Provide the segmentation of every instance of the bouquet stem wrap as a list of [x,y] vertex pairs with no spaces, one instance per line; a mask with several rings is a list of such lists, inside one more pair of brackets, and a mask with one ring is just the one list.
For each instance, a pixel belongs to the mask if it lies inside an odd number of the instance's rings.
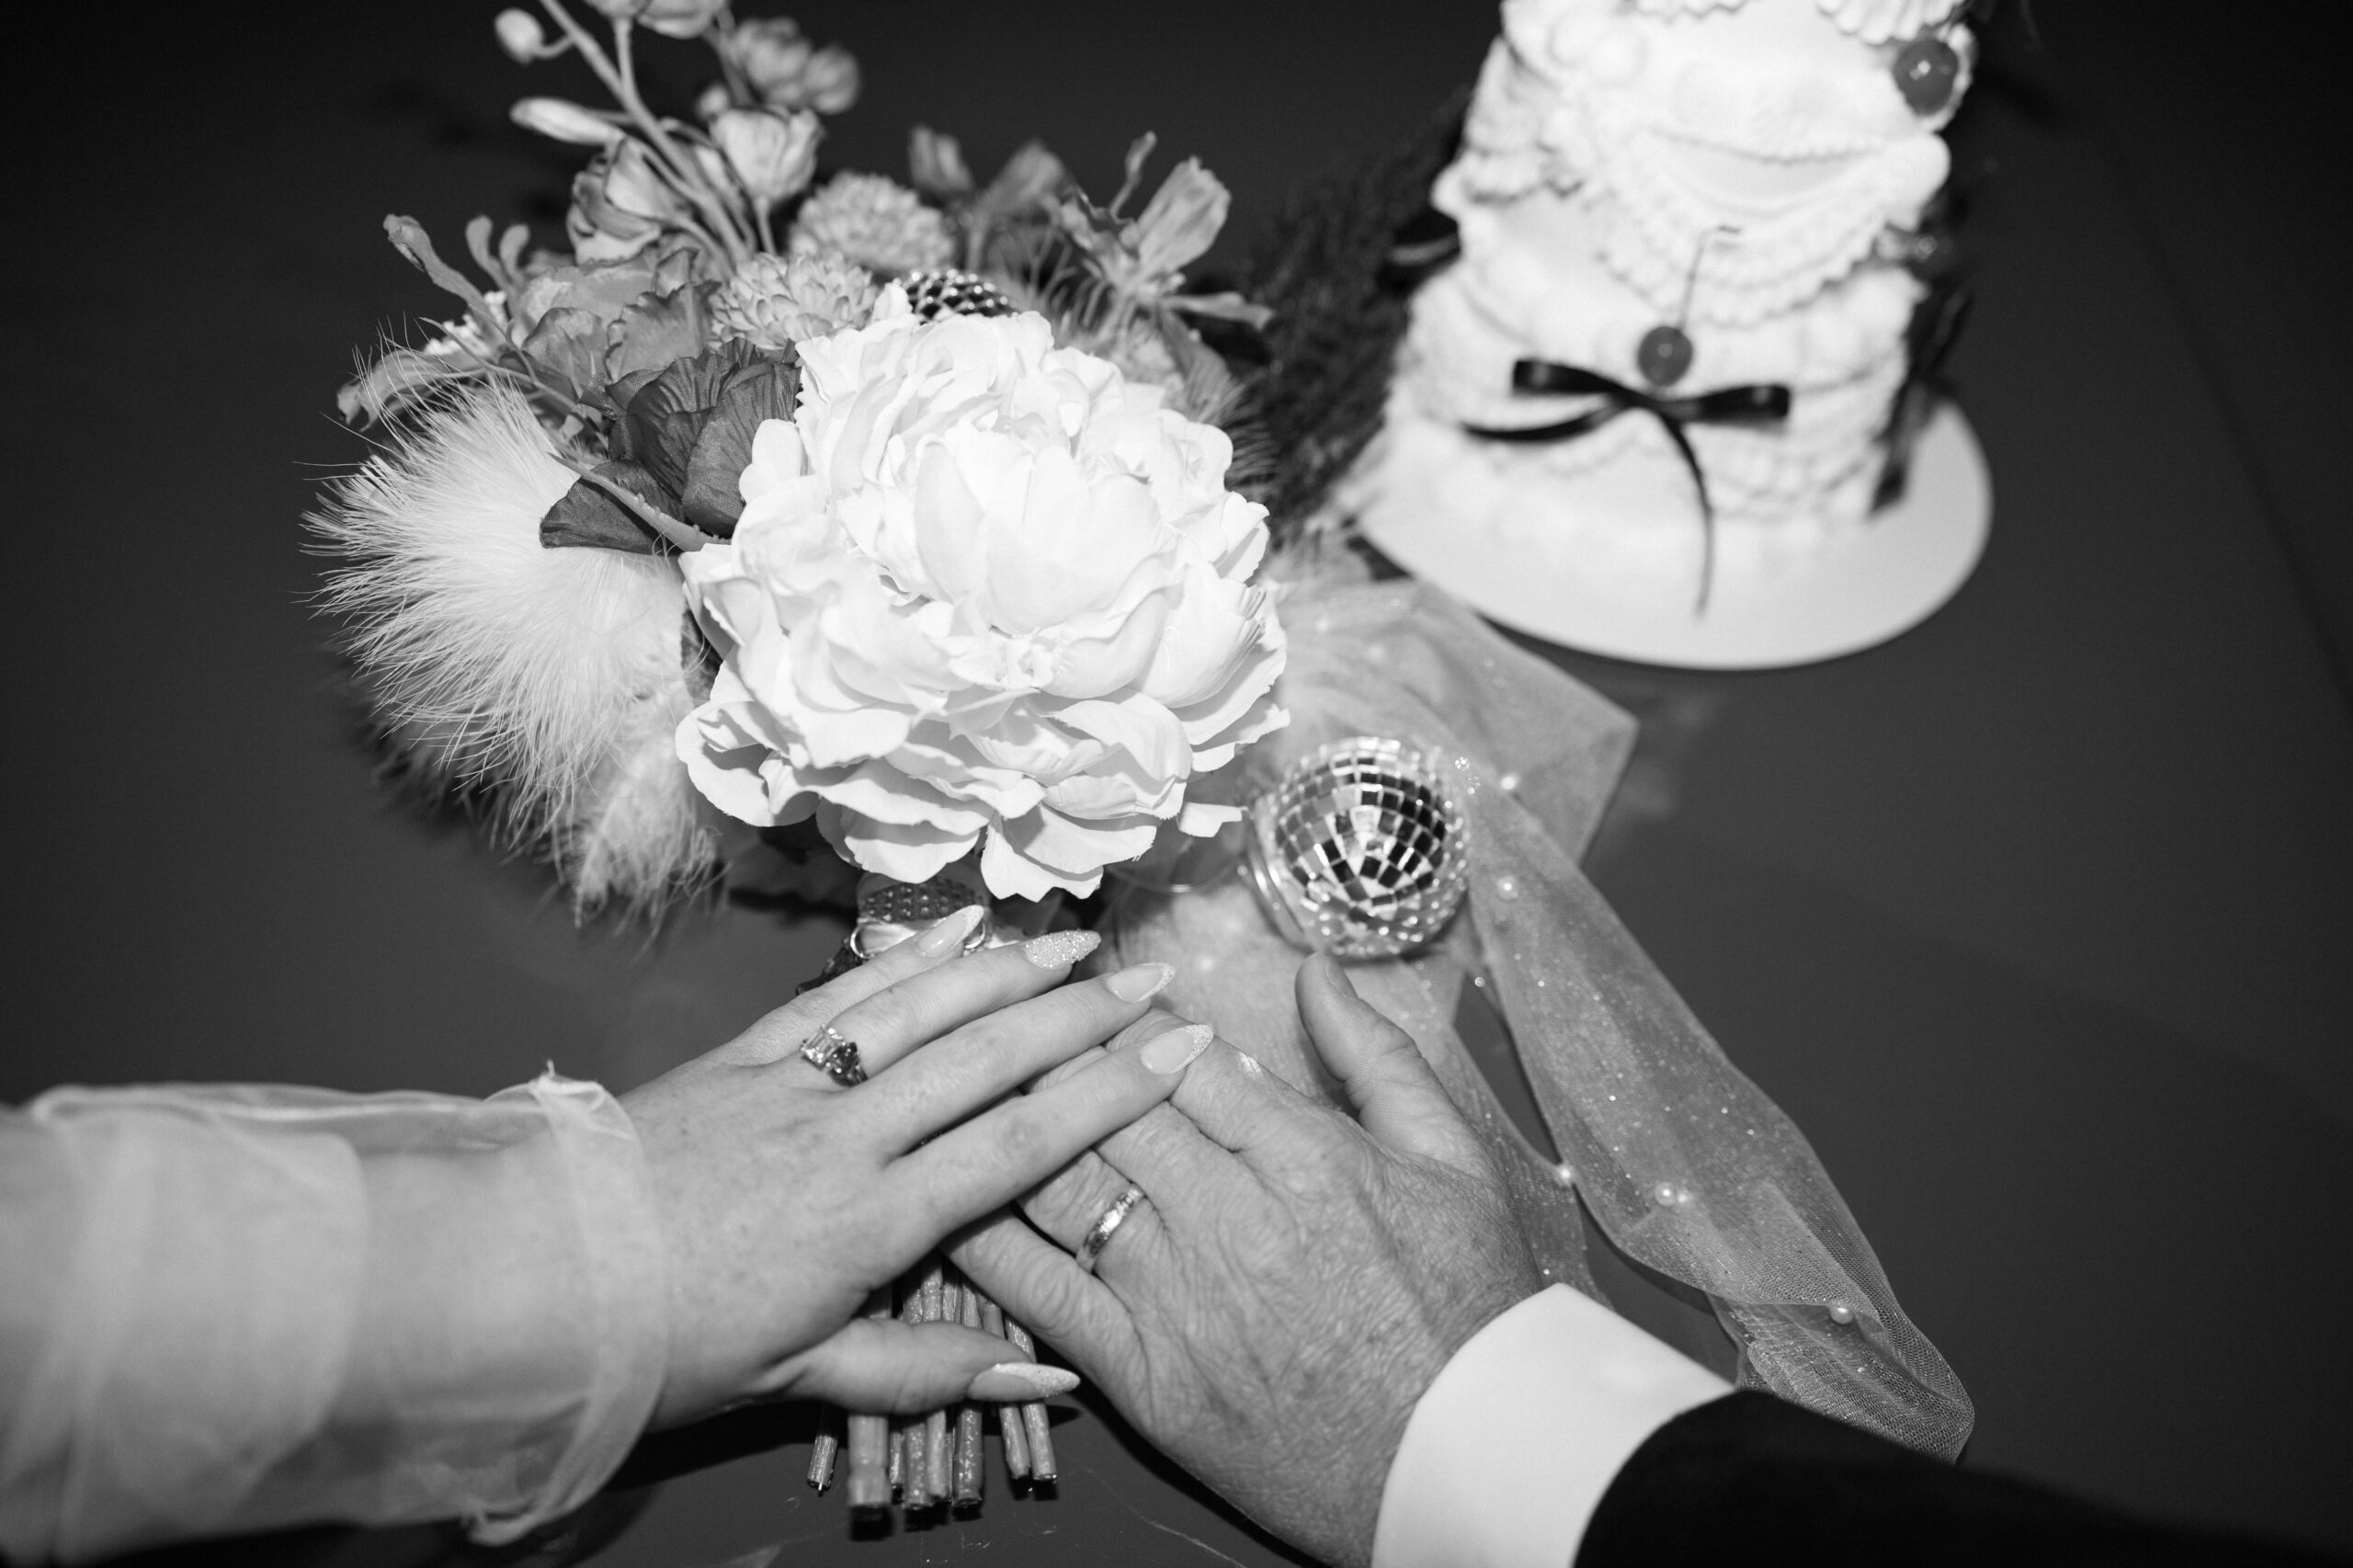
[[[1437,949],[1352,967],[1359,993],[1410,1032],[1504,1169],[1511,1200],[1548,1275],[1601,1299],[1586,1264],[1587,1216],[1627,1257],[1707,1294],[1739,1355],[1737,1380],[1948,1460],[1958,1455],[1972,1427],[1972,1408],[1957,1377],[1902,1311],[1868,1243],[1802,1132],[1723,1053],[1576,865],[1632,744],[1632,721],[1571,678],[1510,644],[1438,591],[1416,583],[1298,582],[1282,610],[1292,642],[1281,694],[1294,722],[1254,749],[1248,762],[1262,782],[1321,743],[1354,733],[1401,737],[1445,748],[1469,811],[1472,878],[1465,911]],[[1298,1026],[1290,983],[1300,956],[1276,935],[1239,880],[1174,896],[1127,890],[1108,926],[1121,963],[1160,959],[1178,967],[1171,1005],[1208,1023],[1296,1085],[1334,1098]],[[1463,984],[1483,973],[1562,1164],[1540,1156],[1513,1125],[1455,1024]]]

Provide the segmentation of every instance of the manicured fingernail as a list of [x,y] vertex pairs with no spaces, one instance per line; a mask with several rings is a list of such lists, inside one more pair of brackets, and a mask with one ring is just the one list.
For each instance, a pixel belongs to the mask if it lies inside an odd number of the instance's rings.
[[1023,944],[1023,954],[1028,960],[1042,969],[1062,969],[1074,964],[1095,950],[1102,939],[1095,931],[1065,930],[1032,938]]
[[959,910],[932,925],[915,938],[915,949],[923,957],[936,957],[959,946],[968,937],[985,913],[983,905],[974,903]]
[[1009,1362],[994,1365],[976,1376],[968,1388],[966,1397],[979,1402],[1018,1403],[1067,1393],[1083,1381],[1074,1372],[1030,1362]]
[[1138,965],[1121,971],[1106,978],[1103,983],[1107,990],[1120,1001],[1131,1004],[1141,1002],[1160,993],[1172,982],[1175,971],[1173,966],[1156,962]]
[[1157,1036],[1141,1048],[1139,1057],[1145,1068],[1157,1074],[1171,1074],[1183,1070],[1206,1051],[1215,1035],[1211,1026],[1196,1024],[1179,1027]]

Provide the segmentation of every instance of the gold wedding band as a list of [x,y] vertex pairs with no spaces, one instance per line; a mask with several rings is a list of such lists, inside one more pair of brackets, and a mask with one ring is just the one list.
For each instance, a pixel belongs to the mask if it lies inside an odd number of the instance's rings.
[[1094,1273],[1099,1257],[1114,1234],[1134,1209],[1146,1200],[1146,1195],[1140,1187],[1131,1184],[1099,1216],[1080,1242],[1074,1257],[1080,1268],[1090,1274]]

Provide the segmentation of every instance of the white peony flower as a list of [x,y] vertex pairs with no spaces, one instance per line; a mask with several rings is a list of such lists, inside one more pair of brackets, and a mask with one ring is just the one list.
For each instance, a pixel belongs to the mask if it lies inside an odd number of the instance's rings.
[[732,540],[679,558],[690,601],[724,660],[709,699],[679,727],[679,752],[703,795],[733,816],[763,826],[814,814],[832,844],[869,870],[920,882],[976,848],[992,892],[1023,897],[1096,890],[1103,867],[1142,855],[1165,825],[1211,833],[1233,812],[1187,801],[1187,783],[1287,720],[1272,698],[1286,648],[1271,590],[1248,582],[1267,543],[1264,508],[1225,489],[1229,439],[1164,407],[1159,390],[1130,383],[1108,361],[1054,344],[1042,316],[917,318],[892,286],[870,325],[801,345],[805,378],[795,420],[763,424],[741,484],[747,505]]

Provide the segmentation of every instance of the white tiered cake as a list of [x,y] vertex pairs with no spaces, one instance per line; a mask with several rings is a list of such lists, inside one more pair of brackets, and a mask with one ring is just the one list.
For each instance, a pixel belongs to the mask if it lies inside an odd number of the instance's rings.
[[[1907,380],[1906,334],[1927,287],[1904,265],[1921,254],[1917,225],[1949,170],[1941,130],[1965,89],[1973,48],[1956,0],[1504,0],[1502,33],[1486,60],[1458,156],[1435,185],[1434,204],[1460,225],[1460,256],[1416,293],[1382,433],[1343,497],[1376,542],[1410,537],[1423,556],[1448,541],[1518,559],[1527,572],[1664,612],[1704,616],[1711,597],[1801,575],[1870,525],[1893,403]],[[1526,360],[1569,368],[1623,390],[1600,394],[1515,391],[1515,368]],[[1695,399],[1747,388],[1748,424],[1700,415]],[[1510,440],[1492,433],[1553,426],[1583,416],[1591,427],[1552,439]],[[1784,397],[1786,417],[1754,419]]]

